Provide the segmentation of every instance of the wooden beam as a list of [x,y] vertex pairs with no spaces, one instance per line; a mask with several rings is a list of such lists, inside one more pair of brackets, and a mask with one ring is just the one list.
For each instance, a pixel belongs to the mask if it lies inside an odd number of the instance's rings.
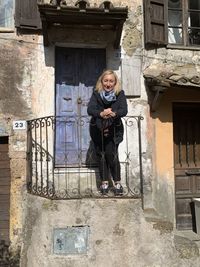
[[128,15],[128,7],[113,7],[108,10],[107,9],[92,7],[94,8],[86,7],[83,13],[77,6],[69,6],[62,7],[60,5],[58,9],[57,6],[38,4],[39,11],[41,16],[43,33],[44,37],[44,45],[47,46],[49,45],[48,28],[51,27],[64,27],[73,25],[83,30],[86,27],[93,29],[99,28],[100,29],[104,28],[104,30],[111,29],[115,31],[115,38],[113,41],[113,45],[115,49],[119,48],[123,25]]
[[168,88],[167,87],[159,86],[155,86],[151,89],[156,92],[155,93],[153,100],[151,104],[151,111],[154,112],[157,110],[160,104],[161,100],[163,96],[164,91]]

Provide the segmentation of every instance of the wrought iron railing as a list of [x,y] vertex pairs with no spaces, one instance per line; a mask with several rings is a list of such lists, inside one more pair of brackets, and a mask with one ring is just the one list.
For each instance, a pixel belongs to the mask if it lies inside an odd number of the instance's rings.
[[[91,198],[108,197],[116,197],[111,189],[108,194],[102,195],[99,190],[100,181],[95,154],[92,143],[89,136],[89,131],[90,117],[86,116],[66,117],[49,116],[27,121],[28,132],[27,139],[27,167],[28,171],[27,180],[27,184],[28,192],[32,194],[51,199],[73,199],[89,197]],[[120,161],[123,190],[122,198],[137,198],[143,196],[143,181],[141,135],[141,120],[144,118],[140,116],[127,116],[122,119],[124,128],[124,136],[123,141],[119,146],[119,157]],[[111,180],[109,185],[112,187]]]

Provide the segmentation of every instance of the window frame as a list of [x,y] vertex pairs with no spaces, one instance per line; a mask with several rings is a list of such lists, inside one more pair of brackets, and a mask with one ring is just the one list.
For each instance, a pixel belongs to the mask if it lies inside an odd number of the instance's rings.
[[[13,0],[11,0],[13,5],[12,8],[12,25],[8,26],[6,26],[0,25],[0,32],[14,32],[15,26],[14,16],[15,14],[15,1]],[[6,1],[4,1],[4,3],[5,5]]]
[[[182,8],[176,10],[178,10],[182,11],[182,44],[169,43],[169,39],[168,41],[168,45],[173,46],[178,46],[191,47],[195,47],[196,46],[189,43],[189,38],[189,31],[188,31],[190,28],[188,24],[189,14],[191,11],[195,12],[199,12],[200,14],[200,10],[197,10],[189,9],[188,0],[182,0]],[[169,10],[174,10],[176,9],[170,8],[168,6],[168,12],[169,14]],[[200,44],[198,45],[196,45],[198,47],[200,48]],[[172,28],[168,26],[168,30],[170,28]],[[169,1],[167,0],[166,0],[167,2]],[[173,28],[175,28],[174,26]],[[177,28],[179,28],[178,26]]]
[[[186,9],[187,7],[188,19],[189,17],[190,12],[198,13],[200,17],[200,9],[189,9],[188,3],[185,4],[187,4]],[[191,27],[190,25],[190,28],[188,24],[187,26],[187,30],[194,28],[195,29],[199,29],[200,31],[200,25],[199,27],[195,26],[197,27]],[[196,46],[200,47],[200,43]],[[188,44],[189,46],[194,46],[189,44]],[[188,39],[188,43],[189,43],[189,37]],[[187,0],[183,0],[185,1]]]
[[[198,12],[199,12],[200,15],[200,9],[197,10],[189,9],[188,0],[182,0],[182,43],[170,43],[169,41],[168,28],[169,30],[168,20],[169,22],[168,15],[168,11],[174,9],[168,7],[168,0],[143,0],[144,12],[144,36],[145,44],[146,48],[156,47],[155,46],[159,47],[163,46],[171,48],[187,49],[196,50],[200,50],[200,44],[191,44],[189,40],[189,34],[188,29],[190,29],[189,25],[188,24],[189,12],[193,11]],[[157,40],[153,37],[152,32],[155,31],[153,28],[155,24],[152,18],[152,3],[157,4],[161,7],[162,5],[163,11],[163,20],[162,24],[165,35],[162,41],[161,40]],[[161,22],[159,22],[160,24],[161,26]],[[197,28],[199,27],[194,27]]]

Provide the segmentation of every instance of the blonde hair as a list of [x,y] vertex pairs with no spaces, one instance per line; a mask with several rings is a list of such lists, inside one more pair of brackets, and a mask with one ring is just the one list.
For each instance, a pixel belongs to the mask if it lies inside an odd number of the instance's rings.
[[114,75],[115,79],[115,82],[114,91],[117,96],[121,90],[121,87],[119,79],[115,72],[112,70],[105,70],[100,76],[97,81],[95,90],[98,92],[101,92],[103,90],[102,81],[104,77],[104,76],[109,75]]

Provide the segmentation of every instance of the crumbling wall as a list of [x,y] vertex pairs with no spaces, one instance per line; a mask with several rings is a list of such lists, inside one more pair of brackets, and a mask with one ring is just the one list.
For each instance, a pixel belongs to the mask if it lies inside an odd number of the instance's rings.
[[11,175],[10,207],[10,237],[11,245],[9,254],[11,258],[19,253],[21,245],[23,204],[23,194],[26,189],[26,144],[27,134],[26,129],[18,130],[13,129],[13,122],[17,120],[26,120],[32,117],[31,107],[32,105],[31,98],[33,86],[33,79],[32,75],[34,56],[36,49],[34,49],[35,45],[31,36],[26,40],[22,40],[20,36],[16,36],[14,33],[6,34],[1,33],[0,46],[0,63],[1,61],[0,75],[0,136],[8,136],[9,144],[9,152]]

